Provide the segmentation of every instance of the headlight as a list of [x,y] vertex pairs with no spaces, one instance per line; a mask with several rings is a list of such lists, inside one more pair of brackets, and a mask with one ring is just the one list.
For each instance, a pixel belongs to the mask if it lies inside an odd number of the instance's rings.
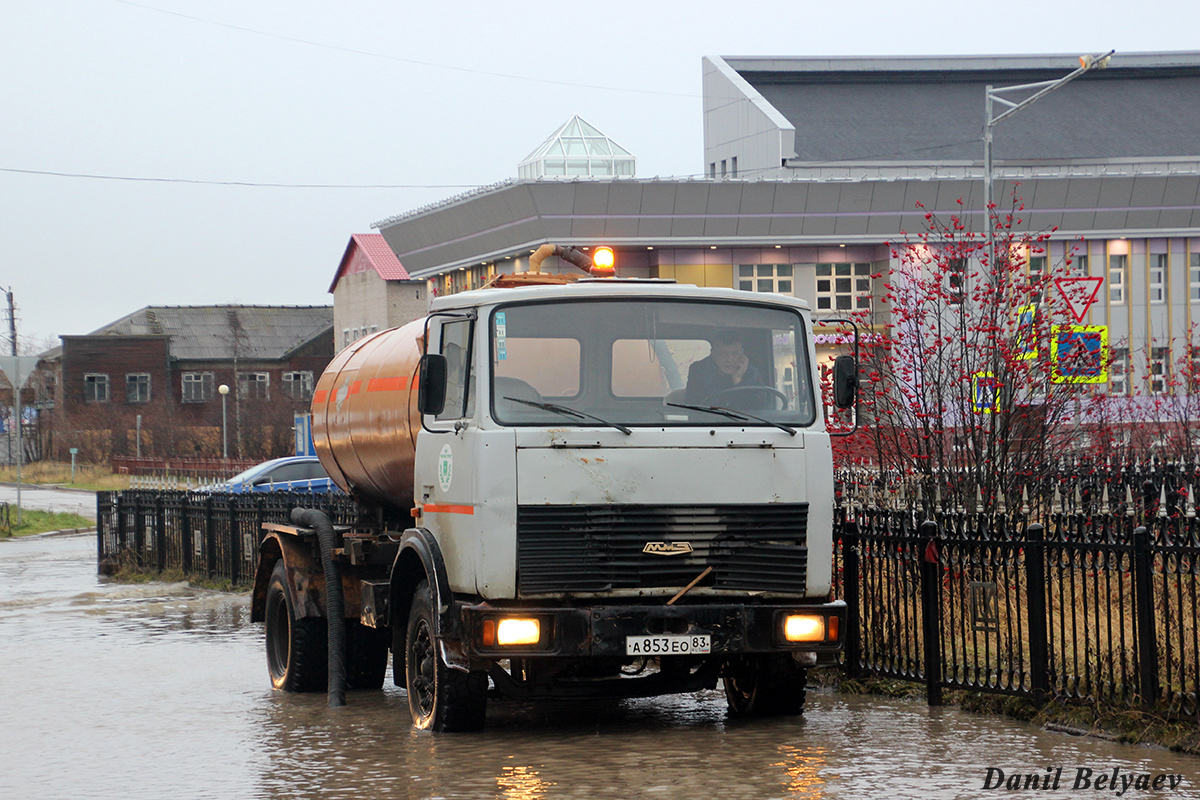
[[[495,644],[501,646],[524,645],[537,645],[541,639],[540,622],[536,619],[506,618],[498,621],[496,625]],[[485,625],[485,644],[487,637],[487,625]]]
[[784,639],[789,642],[825,642],[825,626],[823,617],[809,614],[792,614],[785,617],[783,629]]

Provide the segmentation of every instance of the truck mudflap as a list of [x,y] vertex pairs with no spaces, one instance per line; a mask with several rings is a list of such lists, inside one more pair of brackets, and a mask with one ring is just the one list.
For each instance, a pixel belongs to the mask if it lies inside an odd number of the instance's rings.
[[[460,654],[479,659],[555,657],[598,658],[636,658],[640,656],[677,655],[733,656],[752,653],[790,652],[807,654],[803,660],[812,663],[830,663],[843,648],[846,625],[846,604],[841,600],[819,604],[760,604],[620,605],[577,607],[496,606],[488,603],[461,605],[460,610],[461,631]],[[495,636],[501,621],[508,620],[538,620],[536,644],[500,644]],[[786,631],[787,618],[799,616],[819,621],[819,632],[807,632],[803,641],[789,641]]]

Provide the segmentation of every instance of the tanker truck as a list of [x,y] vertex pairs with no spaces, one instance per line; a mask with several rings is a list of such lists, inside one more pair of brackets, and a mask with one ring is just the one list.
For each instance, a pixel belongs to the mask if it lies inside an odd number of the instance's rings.
[[[414,727],[444,732],[483,727],[489,699],[632,698],[724,688],[730,715],[801,714],[808,667],[835,659],[846,627],[845,604],[830,600],[834,493],[831,449],[819,387],[810,310],[799,298],[648,280],[562,277],[523,272],[487,288],[436,298],[426,318],[366,337],[337,354],[317,383],[312,403],[314,443],[333,481],[356,500],[357,519],[335,526],[320,513],[296,508],[290,525],[264,525],[251,616],[265,623],[268,670],[275,688],[290,691],[330,690],[330,704],[344,703],[345,689],[381,688],[391,654],[393,681],[405,689]],[[836,405],[852,405],[856,378],[852,357],[843,356],[835,368]]]

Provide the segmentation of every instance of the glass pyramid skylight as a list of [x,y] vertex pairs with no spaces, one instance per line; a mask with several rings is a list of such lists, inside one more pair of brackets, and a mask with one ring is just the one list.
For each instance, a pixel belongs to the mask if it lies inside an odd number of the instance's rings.
[[636,160],[633,155],[576,115],[572,117],[518,165],[518,176],[522,179],[536,179],[546,177],[564,177],[584,176],[605,177],[622,176],[631,177],[635,175]]

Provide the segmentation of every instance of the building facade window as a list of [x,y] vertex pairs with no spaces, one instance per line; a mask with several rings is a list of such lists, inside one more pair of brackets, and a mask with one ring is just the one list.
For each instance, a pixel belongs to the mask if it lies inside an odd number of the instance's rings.
[[125,397],[127,403],[149,403],[151,398],[151,376],[147,373],[131,373],[126,375]]
[[1071,263],[1067,267],[1067,275],[1070,277],[1087,277],[1089,274],[1089,258],[1087,254],[1078,254],[1073,258]]
[[966,293],[966,275],[967,259],[963,257],[948,258],[946,263],[947,301],[949,305],[960,305],[965,301]]
[[735,178],[738,177],[738,159],[736,155],[731,158],[731,177]]
[[215,392],[215,381],[213,372],[186,372],[181,374],[182,402],[189,403],[207,402],[213,399]]
[[299,400],[311,400],[314,389],[313,371],[293,371],[283,373],[282,378],[283,391],[290,397]]
[[1191,253],[1189,261],[1189,283],[1190,299],[1193,301],[1200,301],[1200,253]]
[[1150,393],[1156,395],[1162,395],[1167,393],[1170,381],[1170,347],[1152,347],[1150,363]]
[[1151,256],[1151,261],[1149,271],[1148,296],[1151,303],[1160,304],[1165,303],[1166,295],[1165,279],[1167,272],[1168,258],[1167,254],[1156,254]]
[[794,295],[794,269],[792,264],[744,264],[738,266],[738,289],[743,291],[772,292],[790,295]]
[[1112,362],[1110,370],[1110,395],[1127,395],[1129,391],[1130,355],[1128,348],[1112,348]]
[[867,263],[817,263],[816,268],[816,293],[817,311],[869,310],[871,306],[871,265]]
[[343,348],[348,347],[351,343],[351,333],[350,329],[343,329],[343,339],[342,346]]
[[1028,263],[1029,275],[1029,283],[1031,291],[1031,303],[1041,305],[1044,301],[1047,278],[1046,267],[1047,259],[1045,255],[1030,256]]
[[269,373],[263,372],[246,372],[237,374],[238,392],[239,399],[265,400],[269,399]]
[[1128,258],[1127,254],[1109,255],[1109,300],[1111,304],[1117,305],[1124,304],[1125,300],[1126,281]]
[[108,402],[110,397],[109,374],[90,373],[84,375],[84,396],[85,402],[92,403],[97,403]]

